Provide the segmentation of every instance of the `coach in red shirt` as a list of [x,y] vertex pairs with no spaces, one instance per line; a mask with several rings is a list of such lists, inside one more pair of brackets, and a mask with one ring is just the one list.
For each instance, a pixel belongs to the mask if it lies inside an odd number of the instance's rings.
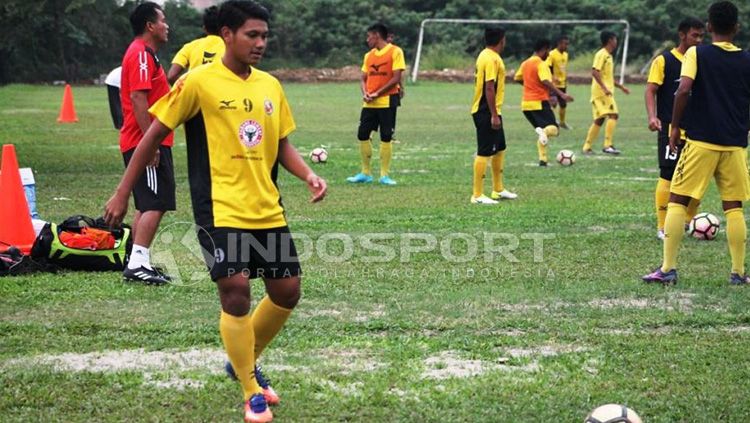
[[[158,48],[167,42],[169,29],[162,9],[157,3],[145,2],[137,6],[130,15],[130,21],[135,37],[123,57],[120,96],[123,114],[123,125],[120,131],[120,147],[126,167],[136,147],[153,120],[148,111],[149,107],[170,90],[165,73],[156,55]],[[149,250],[164,212],[175,210],[175,184],[171,148],[173,144],[173,134],[171,133],[163,141],[158,152],[134,188],[133,193],[136,211],[132,227],[134,243],[129,262],[123,273],[126,279],[144,282],[151,285],[159,285],[167,283],[171,278],[151,266]]]

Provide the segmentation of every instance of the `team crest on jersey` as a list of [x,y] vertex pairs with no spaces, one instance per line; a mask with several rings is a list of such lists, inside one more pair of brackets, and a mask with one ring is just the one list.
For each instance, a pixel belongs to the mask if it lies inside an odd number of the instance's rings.
[[264,110],[267,115],[269,115],[273,114],[274,108],[272,101],[269,99],[265,99],[264,104]]
[[254,147],[261,143],[263,135],[263,130],[261,125],[257,122],[253,120],[247,120],[240,125],[239,132],[240,141],[245,147],[250,148]]

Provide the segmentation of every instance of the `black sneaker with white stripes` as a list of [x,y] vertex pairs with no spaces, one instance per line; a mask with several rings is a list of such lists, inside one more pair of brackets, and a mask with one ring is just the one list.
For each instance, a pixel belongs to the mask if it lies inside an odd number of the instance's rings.
[[126,268],[123,272],[123,276],[126,281],[133,281],[142,282],[148,285],[163,285],[168,283],[169,281],[168,277],[155,270],[140,266],[139,268],[133,269]]

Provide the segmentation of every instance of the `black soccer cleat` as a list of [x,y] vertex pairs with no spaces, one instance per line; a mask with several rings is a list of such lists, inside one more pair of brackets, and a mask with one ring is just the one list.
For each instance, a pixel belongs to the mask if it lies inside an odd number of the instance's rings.
[[538,165],[540,166],[538,167],[546,167],[548,166],[548,162],[546,161],[540,160]]
[[148,285],[164,285],[168,283],[169,279],[156,270],[150,269],[143,266],[135,269],[126,268],[123,272],[123,278],[127,281],[142,282]]

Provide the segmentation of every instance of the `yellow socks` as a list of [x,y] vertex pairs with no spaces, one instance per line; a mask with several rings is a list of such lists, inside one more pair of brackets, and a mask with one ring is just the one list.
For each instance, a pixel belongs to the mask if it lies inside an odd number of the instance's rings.
[[663,242],[663,263],[661,269],[664,273],[672,269],[676,268],[678,250],[684,234],[684,224],[687,211],[686,206],[676,203],[669,202],[665,222],[665,238]]
[[598,136],[601,126],[594,123],[593,122],[588,131],[583,148],[583,150],[588,150],[592,149],[592,145]]
[[239,317],[231,315],[222,311],[220,319],[220,333],[226,352],[238,378],[242,387],[245,401],[247,401],[253,394],[262,393],[262,389],[258,384],[254,375],[255,358],[254,349],[255,338],[250,315],[246,315]]
[[392,142],[380,142],[380,173],[381,177],[389,175],[390,166],[392,155]]
[[559,110],[559,121],[560,125],[564,125],[566,121],[565,122],[566,116],[566,108],[560,107]]
[[256,307],[251,316],[251,322],[255,337],[255,359],[257,360],[260,355],[266,347],[280,331],[293,310],[281,307],[272,302],[268,296],[265,296]]
[[473,178],[473,197],[478,197],[482,195],[483,191],[483,181],[485,176],[486,170],[487,165],[489,158],[484,156],[477,156],[475,157],[473,171],[474,169]]
[[615,129],[617,124],[617,120],[612,118],[608,118],[606,124],[605,131],[604,144],[604,148],[613,146],[613,137]]
[[667,213],[667,208],[669,201],[671,181],[661,178],[659,178],[657,182],[655,193],[655,205],[657,220],[657,229],[664,229],[666,215]]
[[727,240],[732,263],[732,272],[743,276],[745,272],[745,247],[747,231],[743,210],[739,208],[724,211],[727,221]]
[[542,145],[541,142],[537,141],[538,156],[540,161],[546,162],[548,161],[546,145]]
[[504,163],[505,150],[499,152],[492,156],[491,160],[492,180],[493,191],[498,192],[502,192],[504,189],[503,175]]
[[371,174],[371,170],[370,165],[372,153],[372,147],[371,140],[366,140],[364,141],[359,141],[360,152],[361,156],[362,166],[362,173],[369,175]]

